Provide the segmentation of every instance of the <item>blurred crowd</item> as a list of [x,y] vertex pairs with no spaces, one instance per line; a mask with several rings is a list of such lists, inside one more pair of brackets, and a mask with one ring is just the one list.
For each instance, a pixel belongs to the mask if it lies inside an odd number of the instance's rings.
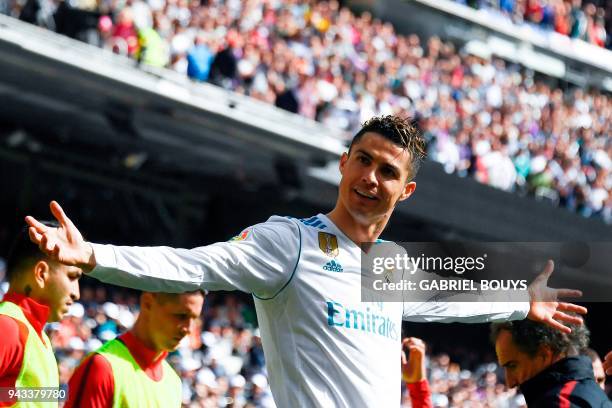
[[[352,133],[367,119],[375,115],[399,113],[416,117],[428,140],[430,158],[441,163],[448,172],[471,177],[500,189],[533,196],[587,216],[596,216],[612,224],[612,143],[609,136],[612,125],[612,100],[608,95],[592,90],[554,88],[529,70],[494,58],[469,54],[435,37],[423,41],[415,34],[406,36],[396,33],[392,25],[374,18],[367,11],[358,16],[335,1],[321,2],[310,0],[210,0],[70,0],[73,7],[94,13],[96,25],[76,31],[76,36],[137,60],[142,64],[170,68],[197,81],[207,81]],[[535,0],[523,1],[501,1],[501,10],[524,15],[527,21],[537,21],[536,15],[550,20],[549,13],[532,11],[539,5],[547,9],[561,7],[571,15],[584,15],[586,20],[598,21],[602,11],[590,3]],[[65,18],[53,18],[55,0],[2,0],[12,2],[8,10],[15,16],[23,16],[33,2],[39,5],[37,12],[24,19],[56,29],[58,20],[65,26]],[[568,32],[573,35],[574,19],[568,22]]]
[[612,37],[608,35],[612,27],[612,5],[609,1],[569,0],[454,0],[460,3],[476,8],[494,10],[507,17],[517,24],[528,23],[549,31],[554,31],[560,34],[585,41],[601,47],[612,48]]

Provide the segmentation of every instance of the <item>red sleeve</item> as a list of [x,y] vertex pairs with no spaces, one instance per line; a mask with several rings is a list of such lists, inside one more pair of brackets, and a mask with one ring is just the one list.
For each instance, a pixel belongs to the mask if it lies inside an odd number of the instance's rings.
[[413,408],[432,408],[433,406],[431,398],[431,393],[428,382],[425,378],[419,382],[415,383],[407,383],[408,388]]
[[[28,329],[24,324],[6,315],[0,315],[0,333],[2,333],[2,347],[0,347],[0,387],[14,387],[19,373],[21,369],[25,347],[28,335]],[[4,401],[3,397],[0,401],[0,407],[13,405],[16,401]]]
[[111,408],[113,404],[114,386],[114,380],[111,365],[101,354],[95,354],[86,358],[75,371],[68,384],[68,398],[64,407],[67,408],[79,407],[88,408]]

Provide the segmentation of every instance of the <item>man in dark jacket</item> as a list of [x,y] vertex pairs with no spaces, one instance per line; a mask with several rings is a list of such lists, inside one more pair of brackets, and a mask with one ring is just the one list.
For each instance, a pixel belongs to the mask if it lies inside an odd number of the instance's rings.
[[524,396],[529,407],[544,408],[612,407],[612,403],[595,381],[590,359],[585,356],[579,356],[579,351],[588,345],[589,333],[586,326],[572,326],[572,333],[568,334],[556,331],[536,322],[525,320],[492,324],[491,332],[499,362],[505,371],[506,383],[509,387],[518,386]]

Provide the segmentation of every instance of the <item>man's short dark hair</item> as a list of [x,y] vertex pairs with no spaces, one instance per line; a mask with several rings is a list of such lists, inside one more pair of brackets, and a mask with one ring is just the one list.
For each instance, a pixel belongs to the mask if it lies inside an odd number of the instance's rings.
[[[28,231],[30,227],[24,226],[15,238],[9,251],[7,262],[7,278],[9,282],[13,281],[20,273],[31,267],[41,260],[48,260],[47,256],[35,244],[31,242]],[[60,225],[55,221],[39,221],[46,226],[57,228]]]
[[491,340],[494,345],[502,329],[503,330],[509,331],[512,336],[512,340],[518,349],[531,357],[535,356],[541,346],[548,346],[555,355],[559,355],[564,354],[568,356],[574,356],[579,354],[581,350],[588,346],[590,333],[586,325],[566,324],[573,330],[569,334],[541,323],[532,321],[528,319],[523,320],[495,323],[491,324]]
[[206,294],[204,289],[197,289],[192,291],[177,293],[155,292],[154,296],[159,304],[164,304],[170,301],[175,302],[180,295],[185,294],[191,295],[194,294],[201,294],[204,298]]
[[374,117],[365,122],[354,137],[349,148],[349,155],[353,146],[360,141],[364,134],[368,132],[376,133],[389,140],[395,144],[409,151],[411,158],[411,165],[409,179],[413,179],[416,175],[422,163],[427,155],[425,141],[418,130],[409,119],[393,115],[382,116]]

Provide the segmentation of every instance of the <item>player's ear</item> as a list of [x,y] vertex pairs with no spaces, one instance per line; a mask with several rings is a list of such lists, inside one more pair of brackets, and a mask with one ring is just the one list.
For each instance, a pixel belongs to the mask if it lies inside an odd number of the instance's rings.
[[34,277],[34,281],[37,286],[42,289],[45,287],[46,283],[49,278],[50,272],[50,267],[48,262],[41,260],[36,263],[33,268]]
[[344,152],[341,156],[339,164],[339,170],[342,175],[343,173],[343,171],[347,161],[348,161],[349,155],[347,152]]
[[409,181],[404,187],[404,189],[398,201],[402,201],[410,197],[414,192],[416,188],[416,182],[412,181]]
[[153,304],[156,300],[155,298],[155,294],[150,292],[143,292],[141,296],[140,303],[141,309],[145,310],[149,310],[151,309]]

